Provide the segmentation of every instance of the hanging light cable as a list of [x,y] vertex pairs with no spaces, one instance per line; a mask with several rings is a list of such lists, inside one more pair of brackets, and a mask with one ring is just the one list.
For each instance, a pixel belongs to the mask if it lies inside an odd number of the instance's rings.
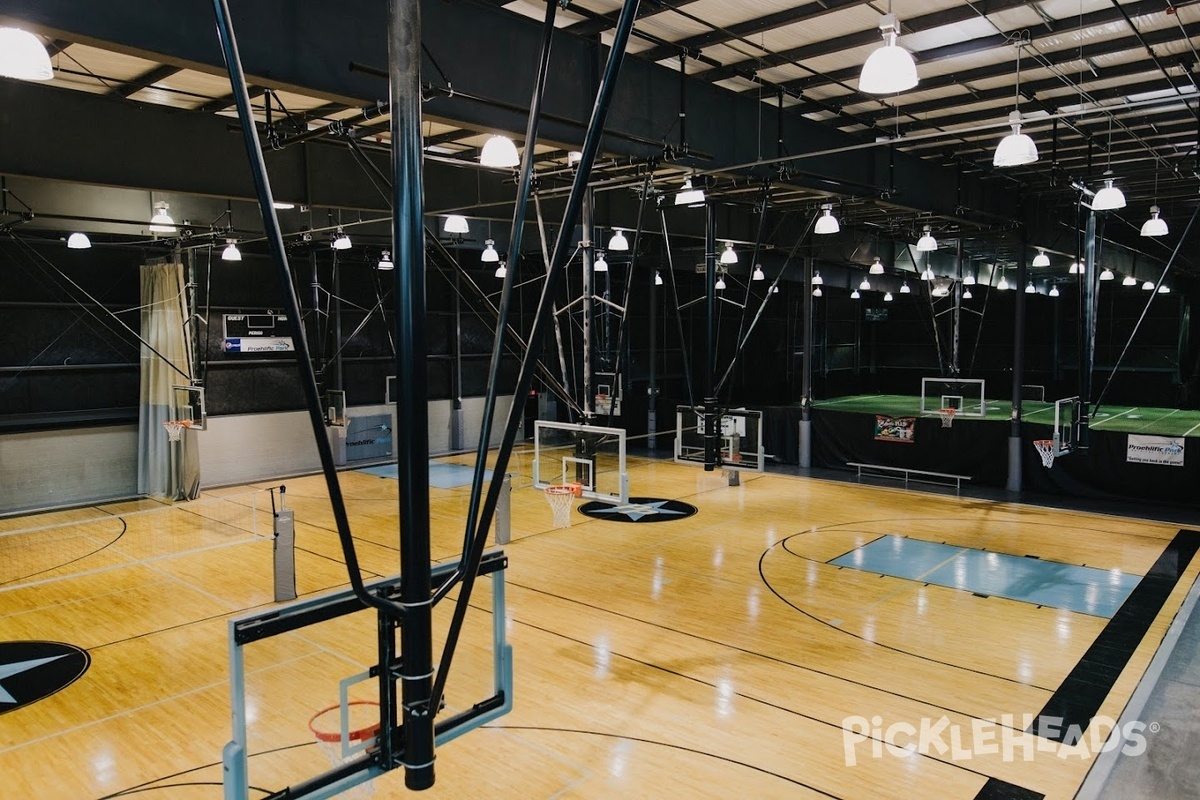
[[915,63],[911,54],[896,44],[900,29],[900,25],[895,15],[891,13],[891,4],[889,0],[889,12],[880,18],[879,27],[886,44],[871,53],[864,64],[859,79],[859,91],[871,94],[891,94],[901,92],[915,87],[919,80]]

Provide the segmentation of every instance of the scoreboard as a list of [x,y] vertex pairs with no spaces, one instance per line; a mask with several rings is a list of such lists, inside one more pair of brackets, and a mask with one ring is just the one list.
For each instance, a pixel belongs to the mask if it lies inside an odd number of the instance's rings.
[[291,325],[286,315],[270,313],[263,314],[223,314],[223,343],[222,348],[225,353],[256,353],[291,352],[295,350]]

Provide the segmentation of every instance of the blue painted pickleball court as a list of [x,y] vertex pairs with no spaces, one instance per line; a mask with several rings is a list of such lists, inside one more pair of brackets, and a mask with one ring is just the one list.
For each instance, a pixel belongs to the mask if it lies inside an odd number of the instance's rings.
[[1107,618],[1112,617],[1142,577],[1133,574],[1022,557],[892,535],[887,535],[828,562],[833,565],[905,579]]
[[[470,466],[436,461],[429,461],[429,477],[431,486],[443,489],[450,489],[471,484],[474,468]],[[379,466],[364,468],[357,471],[385,478],[397,479],[397,464],[387,464]],[[485,473],[485,479],[491,479],[492,471],[488,469]]]

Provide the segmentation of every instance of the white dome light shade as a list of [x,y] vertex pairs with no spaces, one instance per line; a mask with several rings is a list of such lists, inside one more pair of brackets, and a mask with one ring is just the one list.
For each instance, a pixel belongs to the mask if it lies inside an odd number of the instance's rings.
[[1169,293],[1170,291],[1169,287],[1164,284],[1158,287],[1158,293],[1165,294]]
[[1099,280],[1104,281],[1111,281],[1115,279],[1115,274],[1110,268],[1106,267],[1100,272]]
[[851,292],[850,299],[860,299],[862,294],[856,289]]
[[779,293],[780,289],[779,289],[778,285],[773,285],[771,288],[771,292],[774,293]]
[[727,241],[725,245],[725,249],[721,252],[719,260],[721,264],[728,265],[738,263],[738,257],[735,251],[733,242]]
[[173,218],[168,214],[169,204],[165,202],[159,202],[154,205],[154,213],[150,221],[149,231],[159,233],[174,233],[176,229]]
[[915,63],[910,53],[896,44],[900,25],[894,15],[888,14],[881,17],[879,26],[883,34],[885,44],[870,54],[861,71],[858,88],[862,92],[872,94],[891,94],[904,91],[915,87],[919,81]]
[[920,276],[922,280],[931,281],[935,279],[935,275],[931,267],[927,266]]
[[965,299],[972,299],[973,295],[968,287],[963,293],[961,298]]
[[1137,279],[1132,275],[1128,275],[1122,280],[1122,285],[1128,287],[1137,285]]
[[377,269],[383,271],[390,271],[394,269],[394,264],[390,258],[390,252],[387,250],[383,250],[379,260],[377,263]]
[[726,284],[724,280],[723,275],[719,276],[718,277],[714,287],[717,290],[723,290],[726,288]]
[[445,233],[452,234],[465,234],[469,233],[469,223],[465,216],[453,214],[446,216],[443,225],[443,229]]
[[933,236],[931,232],[931,226],[924,226],[923,234],[919,239],[915,248],[920,252],[928,252],[935,251],[939,248],[937,241]]
[[1092,200],[1091,206],[1093,210],[1098,211],[1116,210],[1125,207],[1126,201],[1122,191],[1113,185],[1113,179],[1109,178],[1104,180],[1106,185],[1097,192]]
[[1144,237],[1151,237],[1164,236],[1168,234],[1169,230],[1167,222],[1160,217],[1160,210],[1156,204],[1150,208],[1151,217],[1142,225],[1140,235]]
[[493,135],[485,143],[481,151],[480,160],[481,165],[490,167],[505,168],[518,166],[520,162],[520,157],[514,141],[506,136],[498,135]]
[[1032,294],[1037,292],[1032,282],[1029,282],[1024,290],[1026,294]]
[[819,297],[823,296],[823,291],[821,287],[817,285],[812,291],[812,295],[815,297]]
[[910,286],[909,288],[906,281],[901,284],[900,293],[907,294],[911,292]]
[[949,289],[947,285],[936,285],[932,290],[932,295],[940,297],[948,296],[949,292]]
[[659,286],[663,285],[664,282],[660,272],[656,271],[655,274],[654,285]]
[[52,65],[46,48],[37,36],[21,29],[10,27],[0,27],[0,76],[25,80],[50,81],[53,77]]
[[753,271],[752,276],[752,281],[761,281],[765,280],[765,274],[760,264],[756,264]]
[[336,250],[346,250],[352,248],[352,243],[349,237],[344,232],[342,228],[338,226],[335,238],[332,244],[332,248]]
[[705,194],[703,189],[694,189],[690,177],[684,183],[680,190],[675,197],[675,205],[695,206],[702,205],[705,201]]
[[837,218],[832,215],[832,204],[821,205],[822,214],[817,220],[814,227],[814,233],[822,235],[834,234],[840,232],[840,226]]
[[1003,273],[997,285],[997,289],[1003,291],[1009,289],[1009,285],[1005,277]]
[[1032,261],[1032,266],[1036,268],[1045,267],[1050,267],[1050,260],[1043,250],[1039,249],[1038,255],[1035,256]]
[[593,264],[593,270],[596,272],[608,272],[608,265],[603,252],[599,252]]
[[811,282],[813,285],[822,285],[824,281],[819,272],[815,272]]
[[890,302],[893,300],[893,296],[890,292],[886,292],[883,299],[886,302]]
[[1038,162],[1039,156],[1036,145],[1028,135],[1021,133],[1021,119],[1019,111],[1014,110],[1009,116],[1009,122],[1012,128],[1012,133],[1004,137],[996,148],[993,159],[993,166],[998,167],[1013,167]]
[[622,230],[618,228],[613,228],[614,232],[608,243],[608,251],[629,251],[629,243]]
[[1142,285],[1142,289],[1145,291],[1153,291],[1155,287],[1154,281],[1146,280]]
[[499,255],[494,246],[494,240],[488,238],[485,242],[485,248],[481,254],[481,261],[485,263],[495,263],[500,261]]
[[498,264],[497,268],[494,273],[495,277],[503,279],[507,276],[507,271],[506,262],[500,261]]
[[884,274],[885,270],[879,258],[875,257],[873,262],[869,269],[869,274],[876,275]]
[[70,249],[91,249],[91,244],[89,237],[85,234],[81,232],[74,232],[67,238],[67,247]]
[[864,278],[860,284],[858,288],[863,291],[870,290],[871,287],[868,279]]
[[1084,270],[1083,266],[1080,262],[1072,261],[1068,270],[1068,274],[1083,274]]
[[1056,297],[1060,296],[1060,292],[1057,285],[1052,285],[1050,290],[1048,294],[1051,297]]
[[226,239],[227,243],[220,258],[225,261],[242,261],[242,256],[236,244],[237,239]]
[[976,284],[976,278],[974,274],[969,274],[964,277],[962,281],[963,285],[968,286]]

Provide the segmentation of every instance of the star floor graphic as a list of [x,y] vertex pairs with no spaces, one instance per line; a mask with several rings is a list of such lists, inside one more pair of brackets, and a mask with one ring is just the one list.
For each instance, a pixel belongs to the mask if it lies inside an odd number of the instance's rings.
[[585,503],[578,508],[580,512],[590,517],[621,522],[667,522],[685,518],[697,513],[697,507],[683,501],[640,497],[633,497],[625,504],[613,505],[596,501]]
[[45,641],[0,641],[0,714],[12,711],[45,698],[68,686],[84,674],[90,665],[90,658],[86,651],[72,645]]

